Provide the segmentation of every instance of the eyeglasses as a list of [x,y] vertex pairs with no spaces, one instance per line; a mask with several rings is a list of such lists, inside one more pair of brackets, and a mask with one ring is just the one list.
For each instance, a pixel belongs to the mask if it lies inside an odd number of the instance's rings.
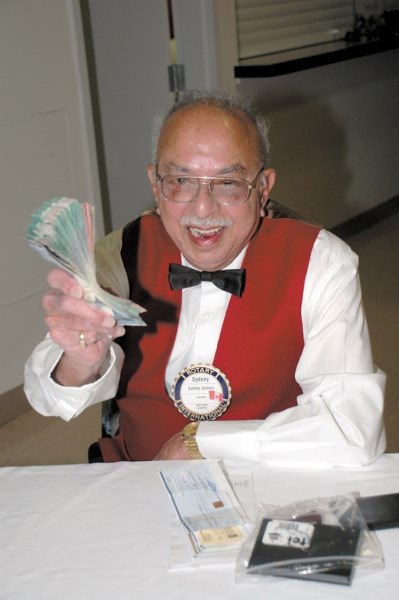
[[207,185],[212,198],[220,204],[227,205],[240,205],[247,201],[258,179],[265,167],[262,167],[252,182],[246,180],[240,179],[217,177],[198,177],[171,175],[160,176],[156,166],[156,176],[161,189],[162,194],[168,201],[179,203],[190,203],[198,194],[200,185]]

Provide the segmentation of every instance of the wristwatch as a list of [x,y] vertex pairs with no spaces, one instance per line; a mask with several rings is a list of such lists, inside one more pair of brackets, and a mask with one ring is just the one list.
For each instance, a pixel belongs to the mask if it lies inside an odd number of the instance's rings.
[[202,459],[204,458],[199,451],[196,439],[196,433],[200,422],[189,422],[183,429],[181,434],[183,441],[186,446],[188,450],[189,455],[191,459]]

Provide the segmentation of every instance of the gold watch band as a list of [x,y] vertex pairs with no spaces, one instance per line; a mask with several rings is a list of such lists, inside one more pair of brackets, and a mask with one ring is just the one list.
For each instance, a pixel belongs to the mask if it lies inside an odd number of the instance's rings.
[[196,433],[200,422],[190,422],[183,428],[182,433],[182,439],[188,450],[189,455],[191,459],[202,459],[204,458],[201,454],[198,447],[196,439]]

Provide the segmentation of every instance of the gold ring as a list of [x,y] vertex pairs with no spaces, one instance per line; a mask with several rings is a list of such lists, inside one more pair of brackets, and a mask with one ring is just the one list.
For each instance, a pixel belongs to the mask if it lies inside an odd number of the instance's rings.
[[87,346],[85,338],[85,335],[83,331],[81,331],[79,335],[79,342],[80,346],[82,349],[86,347]]

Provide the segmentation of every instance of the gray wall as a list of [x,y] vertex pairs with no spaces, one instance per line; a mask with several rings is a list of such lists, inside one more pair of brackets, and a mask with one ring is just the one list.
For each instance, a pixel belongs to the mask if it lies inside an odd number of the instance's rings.
[[[278,175],[273,198],[312,219],[330,227],[340,223],[399,194],[398,162],[399,150],[399,50],[369,56],[273,78],[230,80],[236,61],[232,51],[234,4],[231,0],[173,0],[177,45],[177,60],[185,65],[187,87],[215,87],[222,84],[253,97],[271,121],[272,164]],[[163,0],[89,0],[92,16],[112,223],[115,228],[121,226],[152,204],[145,168],[149,158],[149,139],[152,116],[173,98],[168,90],[167,69],[169,62],[166,4]]]
[[170,63],[168,23],[165,0],[89,0],[89,7],[101,125],[101,140],[104,153],[107,189],[102,189],[105,201],[109,200],[111,224],[107,223],[107,229],[121,227],[153,204],[145,167],[150,160],[150,134],[153,116],[172,100],[169,88],[167,67]]
[[90,102],[79,4],[78,0],[37,0],[30,2],[23,0],[0,2],[0,171],[1,193],[0,250],[0,331],[0,395],[22,383],[24,363],[35,345],[41,340],[46,331],[41,303],[42,294],[47,288],[46,276],[50,265],[29,248],[24,238],[30,216],[43,202],[60,195],[88,201],[96,206],[96,232],[102,236],[103,230]]
[[399,194],[399,49],[282,76],[259,79],[241,79],[237,84],[237,90],[252,95],[269,119],[272,148],[271,164],[277,169],[277,182],[272,194],[275,199],[300,213],[329,227],[340,223]]

